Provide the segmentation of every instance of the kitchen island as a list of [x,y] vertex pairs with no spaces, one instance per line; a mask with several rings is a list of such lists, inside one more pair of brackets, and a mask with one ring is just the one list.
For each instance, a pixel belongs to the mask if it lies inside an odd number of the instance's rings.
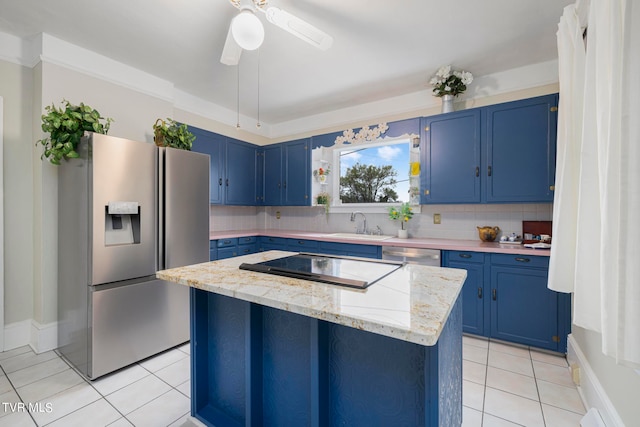
[[209,425],[224,426],[335,426],[457,426],[462,422],[462,334],[460,292],[466,276],[465,270],[406,265],[364,290],[359,290],[238,269],[241,263],[254,263],[289,256],[292,252],[271,251],[158,272],[158,278],[191,286],[192,415]]

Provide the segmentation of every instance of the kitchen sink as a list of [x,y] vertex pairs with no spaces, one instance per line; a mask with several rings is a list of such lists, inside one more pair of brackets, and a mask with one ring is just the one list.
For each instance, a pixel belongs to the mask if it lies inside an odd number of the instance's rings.
[[381,241],[390,239],[396,236],[384,235],[371,235],[367,234],[347,233],[333,233],[327,235],[331,237],[350,239],[367,240],[372,241]]

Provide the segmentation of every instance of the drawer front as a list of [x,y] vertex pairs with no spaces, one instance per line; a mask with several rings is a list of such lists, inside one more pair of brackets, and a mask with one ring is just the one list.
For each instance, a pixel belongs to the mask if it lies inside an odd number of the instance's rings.
[[238,242],[238,238],[230,238],[226,239],[219,239],[217,245],[218,248],[220,248],[236,246]]
[[329,242],[320,242],[318,247],[320,253],[335,254],[342,254],[350,256],[374,258],[379,258],[379,246],[372,245]]
[[288,248],[293,251],[310,251],[314,252],[318,250],[318,241],[301,239],[288,239]]
[[485,259],[486,254],[477,252],[465,251],[448,251],[448,261],[464,262],[483,263]]
[[210,249],[212,249],[217,248],[217,240],[210,240]]
[[545,256],[519,255],[495,254],[491,254],[491,263],[495,265],[503,265],[519,267],[538,268],[548,268],[549,261],[549,257]]
[[255,236],[246,236],[244,237],[239,237],[238,240],[238,244],[240,245],[253,244],[257,243],[257,237]]
[[286,247],[288,243],[288,239],[286,238],[278,237],[264,236],[260,238],[260,240],[263,245],[267,245],[272,246],[274,245]]
[[233,246],[235,247],[228,247],[220,249],[218,249],[217,254],[217,259],[219,260],[231,258],[238,256],[237,249],[237,247]]
[[254,244],[248,244],[238,245],[237,252],[238,256],[246,255],[251,254],[258,252],[258,247],[257,243],[252,243]]

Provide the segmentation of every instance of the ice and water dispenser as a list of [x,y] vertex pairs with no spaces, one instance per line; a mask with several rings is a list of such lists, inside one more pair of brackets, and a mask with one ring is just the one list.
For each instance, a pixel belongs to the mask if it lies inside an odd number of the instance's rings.
[[133,244],[140,244],[140,207],[138,202],[126,201],[115,201],[108,204],[105,208],[105,245],[109,246]]

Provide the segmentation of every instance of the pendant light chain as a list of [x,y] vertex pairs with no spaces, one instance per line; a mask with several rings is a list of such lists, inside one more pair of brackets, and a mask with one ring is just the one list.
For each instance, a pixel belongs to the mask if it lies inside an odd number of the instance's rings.
[[237,120],[236,129],[240,130],[240,65],[238,62],[237,69]]
[[257,121],[256,126],[258,129],[261,127],[260,116],[260,63],[261,54],[260,56],[260,50],[258,50],[258,64],[257,91]]

